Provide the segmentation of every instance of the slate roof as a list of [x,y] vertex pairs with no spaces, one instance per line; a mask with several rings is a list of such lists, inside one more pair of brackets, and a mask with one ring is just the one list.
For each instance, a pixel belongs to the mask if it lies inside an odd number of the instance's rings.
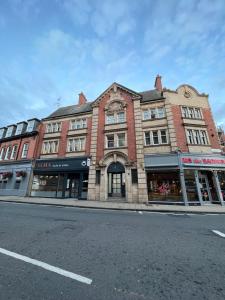
[[61,107],[44,119],[46,119],[58,117],[66,116],[68,115],[84,113],[92,111],[92,107],[91,106],[92,102],[88,102],[82,105],[70,105],[72,106]]
[[142,92],[139,92],[139,93],[142,97],[141,102],[144,102],[157,100],[164,99],[163,94],[164,93],[157,91],[159,90],[153,89],[155,90],[150,90]]

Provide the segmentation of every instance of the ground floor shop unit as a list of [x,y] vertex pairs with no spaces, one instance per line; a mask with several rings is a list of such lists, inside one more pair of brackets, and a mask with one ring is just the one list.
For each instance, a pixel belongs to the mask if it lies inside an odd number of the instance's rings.
[[221,155],[203,154],[175,153],[176,154],[148,155],[145,156],[145,164],[147,183],[148,197],[149,203],[158,203],[192,205],[217,204],[224,205],[225,197],[225,156]]
[[30,161],[23,161],[21,162],[5,162],[1,164],[0,165],[0,195],[3,196],[27,196],[29,189],[30,180],[30,176],[32,169],[32,162]]
[[88,176],[90,161],[90,157],[78,157],[76,158],[54,159],[42,159],[36,160],[35,166],[33,172],[33,176],[31,192],[31,196],[42,197],[64,198],[83,199],[87,199],[88,183]]

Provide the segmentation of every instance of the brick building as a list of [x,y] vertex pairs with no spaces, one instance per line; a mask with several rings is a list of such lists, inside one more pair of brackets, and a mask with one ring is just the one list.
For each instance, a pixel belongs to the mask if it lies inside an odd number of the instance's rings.
[[89,103],[82,92],[79,96],[79,104],[60,108],[42,121],[31,195],[36,196],[62,197],[106,201],[117,201],[162,203],[201,204],[213,202],[223,204],[225,159],[221,152],[221,147],[208,100],[208,96],[200,93],[194,88],[186,84],[180,86],[175,90],[170,90],[162,87],[161,77],[157,75],[154,89],[142,92],[137,92],[116,83],[107,88],[96,100]]
[[36,152],[38,139],[38,128],[40,121],[37,119],[30,119],[30,120],[17,123],[6,127],[0,128],[0,195],[18,195],[23,196],[27,195],[30,188],[29,184],[32,172],[32,164],[36,156]]

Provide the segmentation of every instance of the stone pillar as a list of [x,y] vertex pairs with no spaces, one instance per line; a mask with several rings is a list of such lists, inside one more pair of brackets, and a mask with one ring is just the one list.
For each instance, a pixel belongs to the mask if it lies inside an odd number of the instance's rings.
[[224,206],[224,203],[222,194],[220,185],[218,177],[217,171],[213,171],[213,179],[215,186],[218,198],[222,206]]
[[202,195],[200,187],[199,178],[198,171],[196,170],[194,170],[195,180],[197,191],[199,200],[201,205],[204,205],[203,198],[202,200]]
[[136,143],[136,148],[137,162],[138,182],[138,202],[141,203],[147,203],[148,201],[147,184],[145,168],[144,163],[144,147],[143,140],[142,119],[142,113],[140,103],[140,99],[135,99],[133,103],[134,103],[134,113],[135,123]]
[[98,200],[100,199],[96,199],[96,185],[95,187],[96,181],[96,159],[97,145],[98,117],[98,111],[99,111],[98,107],[93,107],[92,124],[91,143],[90,156],[91,154],[91,164],[89,168],[88,190],[88,194],[87,199],[90,200]]
[[171,105],[168,99],[169,99],[169,96],[167,96],[167,99],[165,101],[165,108],[166,114],[168,125],[168,130],[169,136],[171,147],[171,151],[176,151],[178,147],[177,142],[176,133],[174,124],[173,119],[174,117],[172,113],[171,106]]

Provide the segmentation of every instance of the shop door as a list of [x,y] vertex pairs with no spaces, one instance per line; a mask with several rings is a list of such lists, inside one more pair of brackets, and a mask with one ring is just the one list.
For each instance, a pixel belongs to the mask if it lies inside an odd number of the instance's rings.
[[78,198],[79,194],[79,186],[80,178],[78,177],[72,177],[74,178],[70,178],[69,181],[69,198]]
[[210,188],[208,179],[207,175],[203,174],[202,173],[199,177],[200,188],[202,196],[202,200],[206,203],[210,203],[212,202],[212,198]]

